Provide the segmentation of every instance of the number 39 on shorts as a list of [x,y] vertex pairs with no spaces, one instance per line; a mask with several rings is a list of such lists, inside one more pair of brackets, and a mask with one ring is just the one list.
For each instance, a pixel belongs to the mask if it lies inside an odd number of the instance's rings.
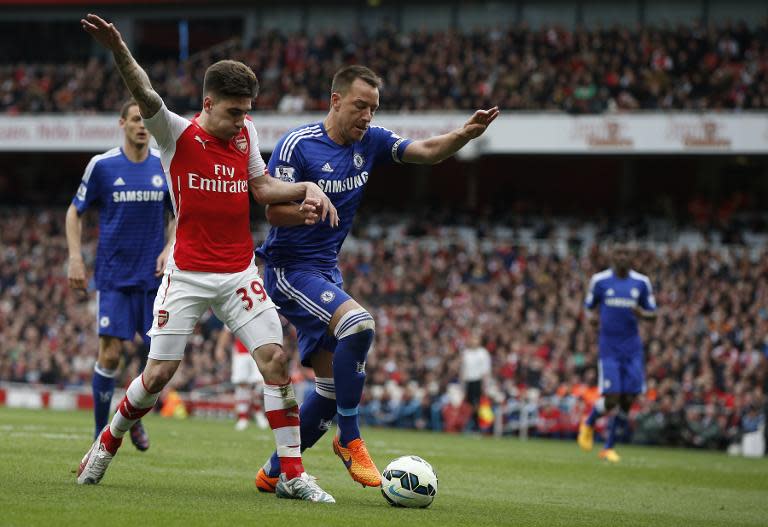
[[246,311],[252,310],[254,304],[253,296],[258,302],[263,302],[267,300],[268,296],[262,284],[259,280],[255,280],[250,283],[248,288],[244,287],[240,288],[235,291],[239,296],[244,305],[243,306]]

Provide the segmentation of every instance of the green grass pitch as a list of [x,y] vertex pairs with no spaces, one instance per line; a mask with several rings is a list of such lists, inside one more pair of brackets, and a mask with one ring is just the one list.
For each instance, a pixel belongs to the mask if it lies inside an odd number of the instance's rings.
[[0,409],[0,526],[178,526],[249,525],[289,527],[338,526],[548,526],[768,526],[768,459],[731,458],[722,453],[621,446],[623,459],[620,465],[608,465],[598,460],[595,453],[582,453],[574,443],[560,441],[499,439],[375,429],[364,429],[364,436],[380,468],[399,455],[417,454],[431,462],[438,472],[440,486],[433,506],[425,510],[396,509],[388,506],[378,490],[355,485],[332,452],[330,433],[305,455],[305,466],[336,499],[336,505],[318,505],[275,498],[255,491],[252,477],[273,447],[271,432],[252,429],[237,433],[229,421],[194,419],[180,421],[151,416],[144,420],[153,440],[151,450],[139,454],[127,440],[99,486],[77,486],[74,471],[90,443],[90,413]]

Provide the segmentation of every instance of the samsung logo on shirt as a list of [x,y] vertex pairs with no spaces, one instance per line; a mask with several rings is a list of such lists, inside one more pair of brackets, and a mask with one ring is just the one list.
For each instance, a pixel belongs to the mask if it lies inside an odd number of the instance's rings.
[[328,180],[320,179],[317,183],[321,190],[326,193],[336,193],[350,191],[361,187],[365,185],[368,179],[369,175],[367,171],[363,171],[358,175],[346,178],[343,180]]
[[159,201],[163,201],[165,196],[164,191],[115,191],[113,194],[113,202],[117,203],[126,202],[140,202]]
[[637,306],[637,302],[635,299],[612,297],[604,299],[605,305],[612,307],[629,308],[633,308]]

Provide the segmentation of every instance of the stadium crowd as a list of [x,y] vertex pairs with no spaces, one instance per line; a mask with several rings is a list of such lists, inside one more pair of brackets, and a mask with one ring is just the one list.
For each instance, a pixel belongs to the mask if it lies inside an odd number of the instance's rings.
[[[220,58],[238,58],[253,67],[263,85],[255,108],[259,110],[289,112],[326,110],[329,80],[342,63],[363,63],[384,77],[383,111],[465,110],[497,105],[506,110],[566,111],[576,113],[641,110],[768,109],[768,20],[751,28],[741,22],[704,26],[696,23],[675,26],[595,27],[569,30],[556,26],[533,29],[524,24],[482,29],[400,33],[391,28],[369,34],[361,31],[347,37],[331,32],[312,34],[266,31],[244,46],[237,43],[202,52],[181,63],[173,58],[145,65],[156,89],[177,112],[193,112],[199,110],[200,85],[206,65]],[[0,64],[0,112],[12,113],[65,112],[115,112],[127,97],[118,74],[109,60],[91,58],[86,61],[50,64]]]
[[[506,433],[525,427],[528,433],[552,437],[573,437],[580,418],[596,400],[596,332],[583,321],[582,302],[589,275],[608,266],[609,254],[596,248],[600,227],[586,222],[577,227],[563,222],[552,227],[446,227],[376,223],[357,228],[340,261],[348,290],[375,314],[377,326],[376,351],[369,358],[367,387],[362,413],[367,424],[454,431],[491,428],[496,420]],[[632,411],[632,438],[637,442],[722,448],[763,424],[768,382],[768,255],[764,238],[760,244],[729,246],[705,243],[690,249],[683,243],[654,244],[655,249],[638,249],[633,266],[651,276],[661,315],[642,327],[647,356],[647,392]],[[63,209],[0,209],[0,381],[80,387],[89,385],[97,343],[93,299],[80,298],[67,289]],[[229,383],[230,351],[216,348],[219,323],[212,316],[199,324],[173,386],[183,391]],[[479,370],[483,396],[472,405],[463,395],[468,366],[488,356],[488,368]],[[128,349],[122,379],[131,380],[140,364]],[[84,244],[87,264],[92,265],[95,245]],[[94,222],[89,222],[83,239],[94,240]],[[307,372],[297,368],[294,378],[310,382]],[[295,336],[288,334],[287,347],[295,352]]]

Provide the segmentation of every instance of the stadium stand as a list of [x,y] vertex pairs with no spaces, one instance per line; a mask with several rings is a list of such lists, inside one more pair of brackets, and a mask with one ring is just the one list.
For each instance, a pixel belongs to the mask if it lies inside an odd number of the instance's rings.
[[[584,325],[581,310],[587,276],[607,266],[607,256],[598,243],[613,234],[599,223],[570,219],[528,219],[518,225],[492,224],[483,227],[423,225],[414,219],[404,222],[382,217],[357,227],[343,254],[341,264],[349,292],[365,301],[378,322],[376,351],[369,360],[369,381],[362,413],[367,424],[454,431],[474,429],[555,437],[573,437],[580,417],[595,400],[596,334]],[[761,214],[739,214],[730,219],[742,226],[737,244],[723,235],[730,229],[703,229],[690,222],[680,227],[667,222],[627,227],[638,243],[637,266],[651,276],[662,312],[657,321],[642,328],[648,357],[648,392],[632,412],[633,440],[645,443],[722,448],[764,425],[764,387],[768,379],[768,244]],[[92,305],[67,290],[65,242],[62,231],[63,209],[1,209],[0,242],[0,382],[75,388],[89,384],[96,342]],[[227,351],[215,349],[220,324],[212,317],[199,323],[173,387],[186,392],[227,384],[230,375]],[[492,359],[492,373],[486,381],[481,407],[487,418],[473,420],[474,409],[466,407],[460,382],[460,356],[473,329],[479,331]],[[135,374],[138,364],[127,351],[123,381]],[[93,259],[94,245],[85,245],[86,259]],[[295,351],[295,338],[289,333],[286,344]],[[295,378],[300,381],[306,374],[297,368]]]
[[[165,59],[146,67],[156,89],[165,96],[169,106],[181,112],[197,112],[202,73],[207,65],[222,57],[241,59],[258,72],[262,87],[256,110],[285,112],[324,111],[327,105],[328,80],[342,63],[365,63],[383,75],[385,87],[381,105],[383,111],[465,110],[498,105],[507,110],[564,111],[577,114],[642,110],[748,110],[768,108],[768,21],[753,25],[720,21],[707,26],[698,23],[596,26],[572,29],[550,24],[535,29],[523,23],[502,27],[458,31],[454,29],[399,32],[387,25],[374,32],[344,35],[331,31],[313,33],[270,31],[260,33],[243,47],[236,39],[199,53],[184,61]],[[109,60],[90,58],[81,62],[37,63],[7,63],[0,66],[0,112],[15,114],[62,112],[115,112],[126,97],[120,78]]]

